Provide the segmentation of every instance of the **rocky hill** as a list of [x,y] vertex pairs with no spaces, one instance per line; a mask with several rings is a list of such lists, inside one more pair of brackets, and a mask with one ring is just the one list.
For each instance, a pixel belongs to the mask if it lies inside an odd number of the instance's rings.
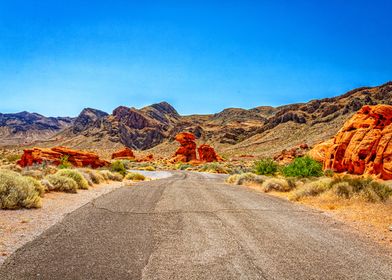
[[353,90],[337,97],[315,100],[306,103],[294,104],[274,108],[266,106],[258,107],[249,110],[237,108],[228,108],[217,114],[181,116],[170,104],[163,102],[139,109],[122,106],[118,107],[110,114],[89,108],[82,111],[77,118],[61,128],[54,130],[57,134],[51,135],[51,141],[46,145],[66,145],[71,147],[98,150],[114,150],[122,146],[126,146],[138,150],[144,150],[164,156],[171,155],[175,150],[174,136],[183,131],[191,132],[198,138],[196,142],[212,144],[224,156],[234,157],[249,154],[256,156],[272,156],[284,149],[288,149],[305,142],[310,145],[316,144],[332,137],[352,115],[364,105],[385,104],[392,104],[392,82],[376,87],[366,87]]
[[0,114],[0,146],[13,145],[24,145],[39,140],[47,139],[61,131],[73,125],[73,118],[59,117],[55,118],[51,117],[48,118],[36,113],[21,112],[14,114]]

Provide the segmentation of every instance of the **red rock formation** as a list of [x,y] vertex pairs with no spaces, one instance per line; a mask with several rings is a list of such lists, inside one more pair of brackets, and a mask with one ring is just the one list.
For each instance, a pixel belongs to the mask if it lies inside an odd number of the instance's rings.
[[125,148],[116,152],[112,154],[112,159],[134,159],[135,157],[133,151],[129,148]]
[[176,135],[175,140],[179,142],[181,146],[178,149],[171,160],[171,162],[189,162],[197,159],[196,154],[196,145],[195,140],[196,138],[194,134],[185,132],[183,132]]
[[154,160],[154,158],[153,154],[150,154],[141,158],[139,158],[138,157],[137,162],[150,162]]
[[301,157],[305,155],[309,148],[307,144],[305,143],[302,144],[292,148],[289,150],[283,150],[273,158],[275,159],[273,160],[277,161],[282,164],[286,164],[291,162],[297,157]]
[[363,174],[376,175],[381,178],[387,180],[392,179],[392,106],[388,105],[378,105],[374,106],[363,106],[350,120],[345,123],[343,127],[333,139],[333,142],[327,147],[325,155],[324,164],[324,169],[331,169],[337,172],[348,172],[354,174]]
[[326,155],[327,152],[330,147],[333,143],[333,139],[330,139],[330,140],[323,142],[314,146],[307,154],[309,156],[315,160],[320,162],[324,162]]
[[93,168],[97,168],[105,166],[109,164],[109,162],[100,159],[98,155],[90,152],[80,151],[70,149],[63,147],[55,147],[50,149],[46,148],[39,148],[25,149],[22,158],[18,162],[19,165],[23,167],[30,166],[34,164],[40,164],[44,162],[47,162],[58,165],[61,163],[61,158],[68,155],[68,161],[72,164],[77,167],[85,167],[90,166]]
[[206,144],[202,144],[204,145],[199,146],[198,151],[200,161],[209,162],[223,161],[223,160],[215,151],[212,147]]

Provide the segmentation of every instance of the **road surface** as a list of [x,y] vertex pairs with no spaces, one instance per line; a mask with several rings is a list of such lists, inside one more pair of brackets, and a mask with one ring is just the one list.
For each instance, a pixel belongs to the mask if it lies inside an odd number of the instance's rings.
[[254,191],[245,187],[225,185],[221,176],[186,172],[178,172],[172,177],[155,181],[141,183],[136,186],[121,188],[101,197],[70,214],[60,223],[52,227],[39,237],[20,249],[6,261],[0,269],[0,279],[186,279],[387,279],[392,279],[392,260],[391,253],[351,232],[347,227],[320,212]]

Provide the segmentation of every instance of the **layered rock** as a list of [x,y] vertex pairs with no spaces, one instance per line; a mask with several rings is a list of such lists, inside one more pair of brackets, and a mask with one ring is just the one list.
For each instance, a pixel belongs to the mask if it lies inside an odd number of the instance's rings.
[[205,144],[204,144],[200,146],[199,146],[198,150],[199,158],[200,161],[208,162],[212,162],[223,161],[223,159],[215,152],[214,148],[209,145]]
[[325,153],[324,162],[324,168],[333,170],[337,172],[346,172],[354,174],[363,174],[376,175],[381,178],[387,180],[392,179],[392,105],[377,105],[375,106],[364,106],[347,122],[330,143],[324,143],[324,147],[320,145],[315,152]]
[[179,142],[181,146],[178,149],[171,160],[173,162],[188,162],[193,161],[197,159],[196,152],[196,145],[195,140],[196,138],[194,134],[186,132],[183,132],[176,135],[175,140]]
[[18,163],[21,167],[31,166],[35,164],[41,164],[45,162],[57,165],[61,163],[61,158],[67,157],[69,162],[73,165],[77,167],[88,167],[97,168],[107,166],[109,162],[100,159],[99,156],[93,153],[89,152],[75,150],[64,147],[56,147],[52,148],[36,148],[28,149],[24,150],[24,153]]
[[125,148],[113,153],[112,155],[112,159],[134,159],[135,157],[134,153],[133,153],[132,149],[125,147],[127,148]]

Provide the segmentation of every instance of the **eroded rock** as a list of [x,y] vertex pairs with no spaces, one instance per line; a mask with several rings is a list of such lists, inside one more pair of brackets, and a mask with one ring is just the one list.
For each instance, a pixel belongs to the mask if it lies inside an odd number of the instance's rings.
[[324,163],[324,168],[333,170],[337,172],[346,172],[359,175],[361,174],[376,175],[381,178],[387,180],[392,179],[392,105],[376,105],[374,106],[364,106],[349,120],[344,125],[330,143],[324,143],[324,146],[317,146],[316,152],[322,153],[325,152]]
[[214,148],[209,145],[205,144],[199,146],[198,150],[199,158],[200,161],[209,162],[223,161],[223,159],[215,152]]
[[98,155],[94,153],[84,151],[80,151],[71,149],[65,147],[43,148],[36,148],[28,149],[24,150],[24,153],[18,163],[21,167],[31,166],[35,164],[41,164],[45,162],[51,163],[57,165],[61,164],[61,159],[65,156],[67,156],[69,162],[73,165],[77,167],[88,167],[97,168],[109,165],[107,161],[100,159]]
[[120,150],[112,154],[112,159],[134,159],[135,157],[134,153],[133,153],[132,149],[126,147],[126,148]]
[[173,162],[189,162],[197,159],[196,152],[196,145],[195,140],[196,138],[194,134],[186,132],[183,132],[176,135],[175,140],[179,142],[181,146],[178,149],[171,160]]

